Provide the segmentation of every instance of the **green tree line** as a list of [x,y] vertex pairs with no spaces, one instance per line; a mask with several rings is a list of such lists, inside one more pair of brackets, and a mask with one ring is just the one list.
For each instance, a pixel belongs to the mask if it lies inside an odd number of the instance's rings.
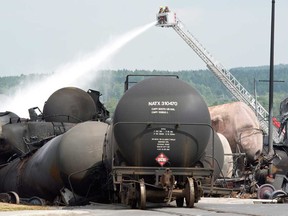
[[[124,92],[124,83],[127,75],[174,75],[185,81],[198,90],[198,92],[202,95],[208,106],[212,106],[229,102],[236,101],[226,88],[214,75],[211,71],[207,70],[163,71],[153,70],[154,71],[142,70],[135,70],[133,71],[124,69],[122,70],[105,70],[98,72],[99,76],[93,80],[90,88],[101,92],[102,94],[101,100],[109,111],[113,113],[118,102]],[[269,66],[260,66],[258,67],[243,67],[230,69],[230,71],[243,86],[247,90],[253,95],[256,89],[257,99],[268,111],[269,97]],[[283,65],[281,64],[274,67],[274,114],[278,116],[280,102],[288,96],[288,65]],[[0,94],[6,94],[14,88],[24,82],[33,80],[37,81],[48,75],[43,75],[31,74],[29,75],[12,76],[0,77]],[[135,84],[146,77],[136,76],[138,77],[129,77],[130,82],[129,86]]]

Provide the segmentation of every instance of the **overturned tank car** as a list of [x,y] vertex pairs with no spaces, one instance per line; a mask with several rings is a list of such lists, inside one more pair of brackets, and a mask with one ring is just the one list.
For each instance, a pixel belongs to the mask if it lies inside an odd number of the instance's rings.
[[209,112],[211,116],[212,124],[212,128],[219,133],[223,134],[227,139],[231,147],[232,153],[244,153],[246,156],[248,161],[252,162],[258,159],[262,152],[263,146],[263,134],[260,128],[259,122],[253,110],[249,106],[242,102],[235,102],[231,103],[225,104],[209,107]]
[[[100,191],[102,182],[101,177],[104,173],[102,165],[102,148],[104,140],[104,136],[107,129],[107,124],[101,122],[91,121],[78,124],[67,132],[52,139],[34,153],[23,156],[12,161],[0,169],[0,192],[14,191],[22,198],[28,199],[35,196],[52,203],[62,201],[67,203],[79,201],[78,197],[82,197],[89,198],[102,195]],[[72,197],[70,194],[70,199],[66,199],[68,193],[72,191]]]
[[91,120],[105,121],[109,117],[109,113],[104,106],[99,100],[100,94],[98,91],[90,90],[86,92],[81,89],[72,87],[66,87],[56,91],[49,97],[44,106],[43,114],[38,107],[29,108],[30,119],[26,119],[20,118],[17,114],[8,111],[0,113],[0,164],[4,164],[20,156],[33,152],[55,137],[66,132],[78,123]]
[[[98,179],[104,175],[99,174],[101,169],[102,159],[102,148],[107,125],[104,121],[109,117],[109,113],[101,102],[99,101],[100,93],[91,89],[87,92],[77,88],[67,87],[54,92],[45,103],[43,113],[36,114],[37,107],[29,109],[30,119],[22,119],[15,114],[10,112],[5,112],[0,115],[0,148],[1,163],[0,172],[0,193],[5,193],[13,190],[13,195],[17,194],[22,198],[27,199],[35,196],[52,203],[61,197],[65,204],[75,201],[77,197],[92,197],[99,192],[99,184]],[[97,182],[97,189],[92,185]]]

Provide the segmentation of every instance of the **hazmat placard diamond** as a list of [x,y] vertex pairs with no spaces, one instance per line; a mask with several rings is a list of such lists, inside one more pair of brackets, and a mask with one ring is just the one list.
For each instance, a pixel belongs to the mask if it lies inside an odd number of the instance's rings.
[[155,159],[160,165],[160,166],[164,166],[168,161],[169,159],[164,153],[160,153]]

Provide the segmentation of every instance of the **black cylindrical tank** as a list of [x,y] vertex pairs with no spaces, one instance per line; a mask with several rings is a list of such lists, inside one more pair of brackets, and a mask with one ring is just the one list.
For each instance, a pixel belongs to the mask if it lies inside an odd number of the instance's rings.
[[53,201],[58,194],[60,190],[64,185],[59,174],[59,167],[58,162],[55,158],[57,154],[57,150],[58,146],[61,141],[62,135],[60,135],[47,143],[42,147],[33,155],[27,155],[24,159],[18,158],[14,160],[6,166],[0,169],[0,192],[14,191],[22,198],[29,198],[35,196],[51,201]]
[[198,92],[188,84],[178,79],[169,77],[151,77],[140,82],[128,89],[119,102],[115,110],[113,123],[115,140],[118,145],[115,149],[119,148],[120,161],[122,156],[122,160],[128,165],[137,166],[158,166],[181,167],[189,167],[200,158],[206,147],[211,133],[210,122],[210,115],[206,104]]
[[[102,169],[102,163],[103,147],[105,136],[108,126],[106,123],[95,121],[89,121],[79,124],[64,134],[58,149],[58,153],[57,160],[62,162],[59,164],[60,174],[63,181],[66,187],[75,192],[79,195],[85,196],[89,193],[94,193],[101,188],[100,184],[99,182],[101,178],[104,174]],[[98,182],[99,184],[95,185],[94,182]],[[93,183],[94,188],[90,187]]]
[[96,110],[96,106],[91,96],[86,92],[78,88],[72,87],[68,87],[57,90],[53,93],[48,99],[45,104],[43,110],[43,116],[46,122],[66,122],[77,123],[86,121],[91,120],[95,117],[97,112]]
[[98,192],[101,178],[103,176],[103,172],[101,168],[102,164],[103,143],[107,128],[107,124],[100,122],[91,121],[78,124],[67,132],[52,139],[32,155],[27,155],[26,157],[16,159],[4,167],[0,169],[0,192],[15,191],[22,198],[27,198],[35,196],[48,200],[52,202],[56,196],[60,195],[60,189],[65,187],[71,190],[77,194],[85,197],[94,196]]
[[[7,112],[0,112],[0,147],[1,145],[0,152],[0,164],[6,163],[7,161],[15,152],[13,148],[10,143],[7,143],[5,139],[6,139],[7,136],[5,131],[5,127],[7,127],[7,125],[14,123],[18,123],[16,122],[20,121],[20,117],[14,113],[9,111],[5,111]],[[14,135],[13,137],[10,138],[14,138]],[[21,138],[23,138],[22,136]]]

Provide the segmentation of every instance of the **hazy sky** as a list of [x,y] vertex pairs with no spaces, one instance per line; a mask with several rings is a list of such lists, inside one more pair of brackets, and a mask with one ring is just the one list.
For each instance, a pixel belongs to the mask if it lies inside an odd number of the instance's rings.
[[[212,55],[228,69],[233,67],[269,65],[271,12],[272,0],[177,0],[171,1],[149,0],[26,0],[0,0],[0,76],[16,75],[34,73],[51,73],[61,65],[72,61],[80,56],[97,50],[118,36],[138,27],[153,22],[160,6],[167,5],[174,11],[187,28],[204,46]],[[172,28],[165,28],[153,27],[122,48],[102,69],[124,69],[175,70],[202,69],[207,67],[194,52],[177,34]],[[275,64],[288,64],[288,0],[276,0],[275,55]]]

